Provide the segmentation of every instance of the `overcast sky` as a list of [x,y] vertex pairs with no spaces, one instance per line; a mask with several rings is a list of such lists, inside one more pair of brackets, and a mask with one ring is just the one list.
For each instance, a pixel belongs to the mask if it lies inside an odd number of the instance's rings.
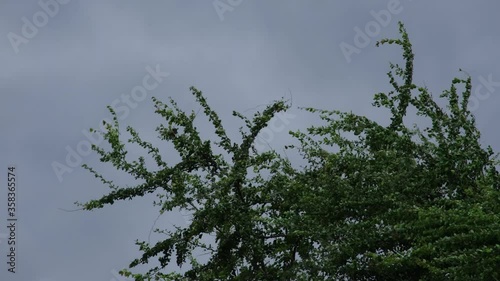
[[[482,134],[482,142],[500,150],[497,126],[499,117],[500,65],[499,2],[494,0],[476,1],[250,1],[240,0],[196,1],[131,1],[26,0],[0,2],[0,88],[3,99],[0,105],[0,169],[0,280],[45,281],[122,280],[115,273],[141,254],[134,244],[135,239],[146,240],[159,211],[152,205],[153,197],[122,202],[91,212],[66,212],[59,209],[75,209],[73,202],[93,199],[107,193],[108,189],[79,165],[86,163],[121,184],[130,183],[130,178],[107,165],[102,165],[95,153],[85,154],[88,137],[81,132],[99,126],[103,119],[111,117],[105,106],[113,104],[120,108],[121,124],[136,127],[147,140],[155,141],[154,128],[162,121],[153,114],[152,95],[165,101],[171,96],[186,112],[199,109],[188,87],[194,86],[203,91],[208,101],[219,114],[231,136],[237,137],[241,122],[230,115],[232,110],[243,112],[249,116],[274,100],[293,97],[293,106],[288,115],[280,116],[259,147],[280,150],[289,140],[287,130],[302,129],[317,122],[317,118],[296,108],[302,106],[351,111],[387,123],[387,112],[371,107],[373,94],[390,89],[386,74],[389,61],[401,63],[401,50],[395,46],[374,47],[377,39],[398,36],[398,20],[405,22],[415,53],[415,83],[427,85],[436,98],[455,76],[464,77],[458,70],[462,68],[473,77],[474,114]],[[16,274],[8,272],[7,183],[6,177],[9,164],[17,167]],[[186,223],[180,213],[159,217],[156,228]],[[131,156],[139,156],[143,150],[134,149]],[[210,136],[210,128],[203,128],[204,135]],[[161,238],[153,233],[151,240]]]

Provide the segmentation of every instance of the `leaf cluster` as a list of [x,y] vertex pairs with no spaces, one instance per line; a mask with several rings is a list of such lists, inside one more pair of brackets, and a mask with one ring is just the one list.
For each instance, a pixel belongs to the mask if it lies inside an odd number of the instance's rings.
[[[390,44],[401,46],[405,65],[391,64],[387,74],[393,91],[375,94],[373,106],[390,110],[392,116],[390,125],[383,126],[365,117],[351,113],[305,108],[309,112],[319,115],[326,124],[290,133],[301,145],[285,147],[298,150],[309,165],[299,169],[294,168],[290,160],[273,151],[258,152],[254,146],[255,140],[276,114],[289,108],[285,101],[277,101],[250,119],[237,112],[232,113],[246,124],[246,129],[240,128],[241,142],[237,143],[229,138],[218,115],[209,105],[202,93],[194,87],[190,89],[211,124],[218,141],[203,140],[194,124],[196,114],[183,112],[171,98],[168,105],[154,98],[156,112],[166,120],[156,130],[160,139],[171,142],[182,160],[173,165],[166,164],[158,148],[143,140],[133,128],[126,127],[131,137],[127,141],[143,147],[156,163],[158,170],[147,169],[144,157],[128,162],[115,112],[109,108],[115,120],[102,135],[111,145],[111,151],[93,146],[103,162],[108,162],[142,182],[135,187],[119,187],[89,167],[84,166],[112,190],[109,194],[81,205],[88,211],[116,202],[156,192],[161,213],[178,209],[193,212],[193,220],[187,227],[170,230],[157,230],[168,237],[152,245],[144,241],[136,241],[143,255],[130,263],[130,268],[150,263],[154,257],[160,264],[143,274],[133,274],[126,268],[121,274],[144,280],[500,280],[497,267],[500,263],[500,204],[498,161],[490,147],[484,148],[479,144],[480,135],[468,106],[472,87],[471,78],[453,80],[451,86],[439,96],[449,103],[441,109],[426,87],[417,86],[413,80],[413,51],[405,27],[400,23],[400,39],[382,39],[377,45]],[[431,121],[431,126],[423,129],[406,126],[404,120],[409,106],[413,106],[419,115]],[[170,262],[191,267],[183,273],[165,273],[164,269]],[[203,263],[193,254],[200,251],[207,253],[209,260]],[[354,133],[355,139],[346,137],[346,133]],[[215,153],[216,147],[225,153]],[[210,236],[215,242],[208,243]]]

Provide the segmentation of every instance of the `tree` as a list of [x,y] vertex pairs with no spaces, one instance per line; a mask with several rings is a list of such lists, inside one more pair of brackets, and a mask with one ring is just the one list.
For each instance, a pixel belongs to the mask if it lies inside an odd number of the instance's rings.
[[[447,109],[440,108],[425,87],[417,87],[413,82],[413,55],[410,42],[404,26],[400,24],[401,39],[384,39],[377,44],[394,44],[402,46],[405,68],[393,63],[388,74],[394,90],[388,94],[380,93],[375,95],[374,106],[387,108],[392,112],[391,125],[384,127],[362,116],[334,111],[319,111],[328,125],[309,129],[308,134],[300,133],[294,135],[301,140],[303,153],[312,164],[303,174],[302,182],[315,189],[300,205],[304,207],[310,236],[321,246],[314,252],[322,262],[317,268],[334,278],[354,280],[499,280],[497,269],[500,262],[499,176],[496,167],[497,162],[490,147],[482,150],[479,140],[480,135],[475,126],[475,121],[467,107],[471,91],[471,79],[454,79],[451,87],[440,96],[448,101]],[[416,125],[412,130],[403,124],[408,105],[413,105],[419,115],[430,119],[432,126],[421,131]],[[346,139],[340,132],[350,132],[358,137],[354,140]],[[325,152],[325,147],[338,147],[339,153]],[[465,88],[460,98],[457,89],[461,84]],[[316,142],[313,136],[322,137]],[[337,121],[332,115],[341,116]],[[316,109],[306,109],[317,113]]]
[[[111,188],[110,194],[80,205],[87,210],[101,208],[116,201],[154,193],[159,197],[160,214],[178,208],[193,212],[193,221],[186,227],[164,232],[168,238],[153,245],[137,241],[143,255],[130,263],[130,268],[150,262],[156,256],[160,264],[143,274],[132,274],[127,268],[121,272],[138,280],[500,280],[496,270],[500,261],[500,204],[498,161],[491,148],[482,149],[474,118],[467,107],[471,91],[471,78],[453,80],[451,87],[440,96],[449,102],[446,108],[440,108],[426,87],[419,87],[413,83],[413,52],[404,25],[400,23],[401,39],[384,39],[376,44],[395,44],[402,47],[405,68],[391,62],[388,76],[394,91],[375,94],[373,106],[388,108],[392,112],[391,125],[383,126],[365,117],[350,113],[304,108],[311,113],[319,114],[327,125],[309,127],[306,132],[289,132],[301,144],[286,149],[297,149],[308,162],[308,166],[298,169],[293,167],[290,160],[273,151],[258,153],[253,144],[259,133],[277,113],[289,109],[285,101],[277,101],[250,119],[237,112],[232,114],[245,122],[246,130],[240,129],[242,139],[239,144],[229,139],[219,117],[209,106],[203,94],[192,86],[190,90],[213,125],[218,141],[202,140],[194,124],[196,114],[183,112],[171,98],[169,106],[154,98],[157,113],[164,117],[167,124],[156,127],[160,139],[172,142],[182,160],[170,167],[163,159],[159,149],[141,138],[133,128],[126,127],[131,137],[128,141],[144,148],[157,166],[156,170],[147,169],[144,156],[132,162],[126,160],[126,151],[115,112],[108,107],[115,120],[102,134],[111,146],[110,152],[93,145],[102,160],[133,176],[142,183],[134,187],[118,187],[88,166],[83,166]],[[409,128],[403,123],[409,105],[417,108],[417,114],[430,119],[433,125],[422,130],[416,126]],[[163,268],[173,260],[179,265],[188,263],[192,266],[184,273],[164,273]],[[210,255],[208,262],[200,263],[192,253],[201,249]],[[215,153],[215,147],[222,149],[229,157]],[[211,235],[216,237],[212,244],[205,239]],[[461,96],[457,93],[459,86],[465,86]],[[355,138],[348,138],[345,133],[353,133]]]

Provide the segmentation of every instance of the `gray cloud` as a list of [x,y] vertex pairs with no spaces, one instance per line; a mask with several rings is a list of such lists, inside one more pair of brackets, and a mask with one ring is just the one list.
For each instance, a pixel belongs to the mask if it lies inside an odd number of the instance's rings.
[[[19,45],[17,54],[8,37],[10,32],[22,35],[23,17],[32,20],[34,14],[43,9],[37,1],[4,1],[0,5],[0,88],[3,100],[0,104],[0,126],[3,130],[0,146],[2,174],[10,163],[18,166],[18,271],[14,276],[6,271],[4,253],[0,257],[0,280],[80,281],[117,279],[112,273],[124,267],[140,253],[133,243],[135,239],[147,240],[150,228],[157,217],[157,210],[150,205],[152,197],[119,203],[95,212],[64,212],[57,208],[73,209],[72,203],[99,197],[107,190],[83,168],[77,168],[60,182],[50,166],[53,161],[65,161],[67,145],[74,146],[83,139],[82,130],[98,126],[100,120],[109,116],[106,106],[141,83],[147,66],[161,65],[162,69],[171,74],[140,103],[123,122],[143,129],[145,135],[152,138],[152,129],[160,120],[154,116],[150,96],[164,99],[171,95],[186,110],[199,109],[187,88],[192,85],[200,89],[225,121],[226,128],[236,137],[239,124],[231,115],[233,108],[241,112],[292,94],[294,106],[311,106],[330,109],[351,110],[381,121],[388,115],[371,107],[372,94],[389,88],[387,79],[388,61],[399,62],[401,51],[395,47],[375,48],[375,41],[385,37],[397,36],[397,21],[402,20],[406,25],[416,53],[416,82],[423,81],[437,95],[459,74],[458,67],[472,74],[476,86],[482,77],[500,81],[498,46],[500,39],[497,29],[500,21],[496,14],[500,7],[498,1],[488,0],[463,3],[401,0],[402,10],[348,63],[339,47],[342,42],[353,42],[356,27],[364,28],[367,23],[374,20],[372,13],[385,9],[390,1],[312,2],[293,1],[269,2],[242,1],[221,20],[211,0],[195,4],[184,1],[72,1],[65,4],[27,43]],[[498,149],[500,136],[490,124],[498,118],[499,88],[479,103],[475,113],[485,142]],[[286,134],[288,129],[304,128],[318,119],[294,108],[291,112],[296,116],[285,129],[276,133],[268,145],[278,149],[289,139]],[[131,182],[129,178],[100,163],[96,154],[84,157],[84,162],[124,184]],[[184,221],[180,214],[164,215],[157,221],[157,228]],[[0,225],[6,224],[6,200],[0,200]],[[8,252],[3,234],[6,228],[2,226],[0,233],[0,253]],[[4,195],[6,182],[2,176],[0,184]]]

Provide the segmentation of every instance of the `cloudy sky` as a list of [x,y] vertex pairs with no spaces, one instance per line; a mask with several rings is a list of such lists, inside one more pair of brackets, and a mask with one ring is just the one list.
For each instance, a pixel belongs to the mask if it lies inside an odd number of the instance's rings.
[[[458,70],[462,68],[473,77],[473,109],[485,143],[500,151],[500,135],[495,125],[499,119],[500,63],[499,2],[494,0],[474,1],[413,1],[409,0],[355,1],[253,1],[244,0],[170,1],[24,0],[26,1],[0,1],[0,87],[2,99],[0,106],[0,170],[0,280],[47,281],[123,280],[115,274],[141,253],[134,244],[135,239],[146,240],[159,211],[151,205],[153,197],[123,202],[92,212],[66,212],[77,207],[72,202],[95,199],[109,190],[79,165],[86,163],[121,184],[130,183],[130,178],[99,162],[96,153],[88,154],[86,144],[97,136],[83,134],[90,128],[97,128],[104,118],[110,118],[106,105],[120,107],[121,124],[136,127],[146,139],[154,141],[154,129],[161,121],[153,112],[151,96],[166,101],[171,96],[186,112],[199,109],[188,87],[194,86],[203,91],[209,103],[219,112],[230,135],[237,137],[241,122],[230,115],[233,109],[251,116],[255,111],[280,98],[293,99],[293,106],[288,115],[276,119],[275,126],[259,144],[264,149],[271,147],[279,151],[288,140],[287,130],[302,129],[317,122],[317,118],[296,108],[307,106],[356,112],[381,122],[387,122],[387,112],[371,107],[373,93],[388,90],[388,61],[401,62],[401,50],[394,46],[374,47],[377,39],[397,36],[397,21],[405,22],[415,53],[415,83],[427,85],[436,96],[449,86],[453,77],[465,77]],[[17,188],[16,215],[16,274],[8,273],[7,182],[7,167],[16,165]],[[185,224],[185,216],[176,213],[159,217],[155,227],[168,227]],[[144,153],[139,149],[132,149],[132,157]],[[209,127],[201,129],[210,137]],[[153,233],[151,240],[160,238]]]

